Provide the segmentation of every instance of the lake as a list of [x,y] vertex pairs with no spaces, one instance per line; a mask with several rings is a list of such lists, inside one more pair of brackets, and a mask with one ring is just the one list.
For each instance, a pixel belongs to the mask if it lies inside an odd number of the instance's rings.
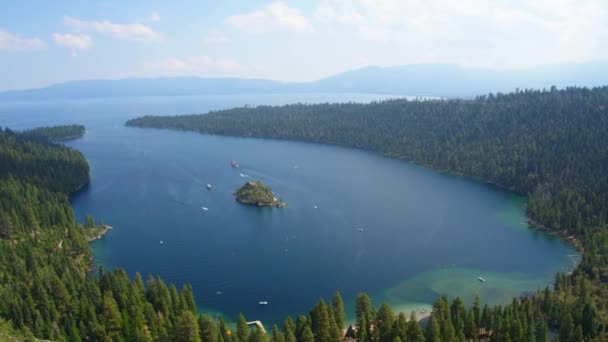
[[[16,129],[77,122],[88,126],[85,137],[66,143],[84,153],[91,166],[92,184],[71,199],[78,219],[89,213],[115,228],[101,240],[91,243],[96,262],[109,268],[123,267],[132,275],[136,273],[159,275],[168,283],[192,283],[198,306],[208,313],[221,313],[231,322],[240,311],[250,320],[262,320],[265,324],[281,321],[288,314],[307,313],[320,297],[329,300],[335,291],[340,289],[351,317],[355,295],[360,291],[367,291],[378,306],[383,300],[403,310],[427,308],[438,295],[461,296],[469,304],[477,294],[487,303],[507,303],[514,297],[551,285],[556,272],[570,270],[578,257],[575,250],[561,240],[527,228],[524,199],[494,187],[430,170],[410,163],[354,149],[285,141],[235,138],[162,130],[124,127],[124,121],[139,115],[197,113],[243,105],[358,101],[363,102],[386,98],[376,94],[322,94],[244,95],[126,98],[89,100],[0,103],[0,125]],[[262,180],[289,204],[284,208],[260,208],[244,206],[235,201],[233,192],[248,180]],[[231,168],[231,160],[238,160],[240,168]]]

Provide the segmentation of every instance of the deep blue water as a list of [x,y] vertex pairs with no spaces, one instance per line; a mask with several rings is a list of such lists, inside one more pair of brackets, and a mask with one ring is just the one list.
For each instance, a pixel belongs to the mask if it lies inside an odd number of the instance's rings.
[[[92,182],[87,189],[73,197],[73,207],[79,219],[89,213],[115,228],[101,240],[92,244],[97,263],[110,267],[124,267],[129,273],[156,274],[177,285],[192,283],[199,306],[206,311],[223,313],[229,321],[242,311],[248,318],[274,322],[289,314],[305,313],[321,297],[328,299],[339,289],[350,307],[357,292],[368,291],[377,303],[383,299],[399,306],[430,304],[442,292],[467,298],[479,293],[484,301],[497,302],[551,284],[554,273],[571,267],[574,250],[560,240],[526,229],[523,200],[493,187],[359,150],[294,142],[211,136],[192,133],[123,127],[127,119],[145,114],[195,113],[247,104],[276,104],[304,102],[366,101],[383,98],[379,95],[306,95],[265,95],[161,97],[20,103],[0,103],[0,125],[16,129],[63,123],[79,123],[87,125],[86,136],[67,144],[83,152],[91,166]],[[261,179],[289,204],[284,208],[254,208],[237,204],[232,193],[250,179]],[[241,168],[230,168],[230,160],[238,160]],[[480,284],[476,276],[484,276],[488,282]],[[207,182],[213,185],[212,192],[204,188]],[[258,301],[269,301],[264,307]]]

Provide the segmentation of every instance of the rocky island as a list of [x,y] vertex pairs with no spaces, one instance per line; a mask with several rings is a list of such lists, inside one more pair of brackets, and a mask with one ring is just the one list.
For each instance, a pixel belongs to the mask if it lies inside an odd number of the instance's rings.
[[258,181],[253,182],[249,181],[243,185],[240,189],[235,192],[236,200],[242,204],[259,206],[260,207],[264,206],[277,207],[284,207],[286,203],[276,198],[271,188]]

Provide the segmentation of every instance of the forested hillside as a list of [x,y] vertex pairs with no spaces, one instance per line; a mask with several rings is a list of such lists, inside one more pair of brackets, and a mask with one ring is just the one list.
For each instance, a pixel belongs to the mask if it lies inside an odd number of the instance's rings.
[[0,134],[0,175],[10,175],[46,189],[66,193],[70,193],[79,189],[89,181],[89,167],[87,162],[78,151],[47,142],[43,139],[39,141],[40,137],[32,138],[22,134],[15,133],[7,129]]
[[[388,156],[410,160],[434,168],[471,177],[501,186],[528,197],[528,214],[533,221],[563,235],[571,234],[577,237],[584,252],[583,262],[571,276],[558,275],[553,310],[542,305],[535,317],[545,317],[552,326],[569,326],[572,318],[575,325],[591,326],[593,333],[584,328],[586,338],[603,332],[608,321],[608,285],[608,228],[605,223],[608,209],[608,87],[590,89],[584,88],[553,89],[545,91],[520,91],[509,94],[492,94],[469,100],[408,101],[399,99],[363,104],[358,103],[245,107],[199,115],[162,116],[146,116],[128,121],[126,125],[196,131],[203,133],[253,137],[287,139],[340,145],[380,152]],[[594,324],[583,323],[584,311],[593,312]],[[570,318],[564,316],[566,311],[572,312]]]
[[76,222],[67,195],[89,182],[88,165],[81,153],[72,149],[46,142],[33,141],[20,134],[0,129],[0,318],[11,323],[0,325],[0,339],[37,337],[54,340],[133,341],[174,340],[193,329],[198,336],[198,324],[195,317],[196,310],[191,288],[185,285],[179,292],[174,286],[167,286],[161,279],[149,277],[146,286],[139,275],[131,281],[123,270],[118,270],[108,273],[100,270],[98,278],[90,274],[91,258],[86,238],[86,229]]

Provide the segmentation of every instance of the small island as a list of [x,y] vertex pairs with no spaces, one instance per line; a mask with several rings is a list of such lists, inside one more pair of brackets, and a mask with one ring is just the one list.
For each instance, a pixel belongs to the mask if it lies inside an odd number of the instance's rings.
[[271,188],[259,181],[253,182],[250,181],[246,183],[238,190],[234,194],[238,202],[243,204],[259,206],[282,207],[286,206],[286,203],[281,200],[276,198]]

